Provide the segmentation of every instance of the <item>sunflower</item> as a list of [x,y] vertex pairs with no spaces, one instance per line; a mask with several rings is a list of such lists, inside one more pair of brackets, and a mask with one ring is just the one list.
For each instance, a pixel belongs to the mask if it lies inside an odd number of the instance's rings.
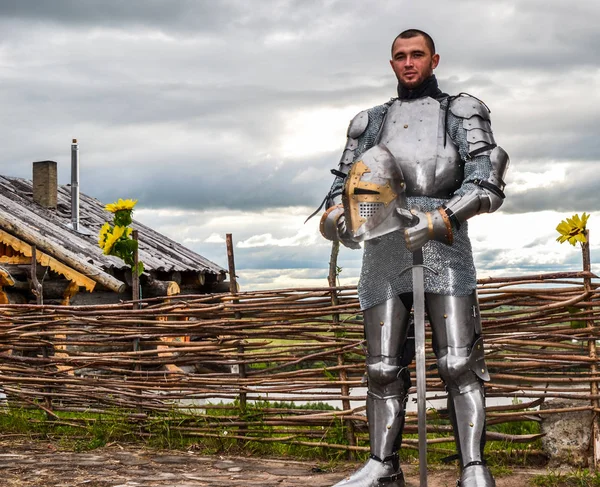
[[587,242],[586,233],[586,225],[590,215],[584,212],[581,217],[577,214],[560,222],[556,229],[561,234],[556,240],[561,243],[568,241],[571,245],[575,246],[577,241],[583,244]]
[[101,249],[104,249],[105,244],[107,236],[111,229],[111,225],[108,223],[104,223],[99,233],[98,240],[98,244]]
[[131,211],[136,204],[138,200],[127,199],[125,200],[119,198],[117,202],[112,203],[105,206],[105,210],[114,213],[121,210],[126,210]]
[[118,240],[125,234],[126,228],[121,226],[115,226],[112,233],[108,233],[104,246],[104,254],[109,255],[113,247],[117,240]]

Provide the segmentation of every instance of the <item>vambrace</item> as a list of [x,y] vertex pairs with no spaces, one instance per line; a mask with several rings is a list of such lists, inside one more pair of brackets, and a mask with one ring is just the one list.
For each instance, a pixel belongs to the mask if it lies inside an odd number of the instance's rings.
[[342,204],[341,203],[329,207],[324,213],[320,221],[320,232],[322,236],[328,240],[333,241],[340,240],[339,229],[340,224],[343,217],[344,211]]
[[489,157],[491,165],[491,169],[488,178],[476,178],[466,180],[465,183],[472,183],[472,188],[463,194],[453,196],[446,204],[442,207],[452,223],[458,228],[461,223],[478,214],[485,213],[491,213],[497,210],[502,204],[505,197],[504,191],[505,185],[504,178],[510,162],[508,155],[500,146],[493,148]]

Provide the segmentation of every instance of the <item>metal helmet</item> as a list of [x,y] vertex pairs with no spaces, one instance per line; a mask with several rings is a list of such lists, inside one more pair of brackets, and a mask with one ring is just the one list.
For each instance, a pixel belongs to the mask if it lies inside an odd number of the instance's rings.
[[359,160],[353,164],[347,176],[342,197],[346,221],[352,240],[359,242],[372,239],[392,232],[406,226],[405,220],[398,214],[397,209],[405,209],[405,184],[402,172],[391,153],[383,144],[379,144],[364,152]]

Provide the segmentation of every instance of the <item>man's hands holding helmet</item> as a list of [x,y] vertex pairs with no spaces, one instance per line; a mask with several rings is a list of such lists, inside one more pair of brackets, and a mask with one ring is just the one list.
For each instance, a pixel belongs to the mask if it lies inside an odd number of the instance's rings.
[[401,209],[397,210],[400,216],[408,220],[412,219],[412,225],[404,229],[404,234],[407,250],[414,252],[419,249],[426,243],[431,240],[436,240],[448,244],[452,244],[452,228],[448,217],[443,208],[439,208],[431,212],[425,212],[414,208],[409,211]]
[[350,233],[347,227],[343,206],[341,204],[330,207],[323,215],[320,222],[320,229],[321,233],[326,239],[334,241],[340,241],[345,246],[352,249],[359,249],[360,245],[351,239]]
[[[453,238],[452,227],[444,208],[439,208],[431,212],[424,212],[414,208],[409,211],[404,209],[398,209],[397,211],[401,218],[407,222],[407,226],[404,231],[406,246],[409,251],[414,252],[431,240],[436,240],[446,244],[452,244]],[[360,248],[359,244],[352,240],[349,229],[347,227],[343,206],[339,204],[331,207],[323,214],[320,224],[320,232],[327,240],[339,241],[345,246],[352,249]]]

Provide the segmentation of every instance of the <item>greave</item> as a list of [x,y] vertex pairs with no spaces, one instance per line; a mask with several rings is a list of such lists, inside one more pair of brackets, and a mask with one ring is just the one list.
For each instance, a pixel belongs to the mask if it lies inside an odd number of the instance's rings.
[[364,466],[351,476],[338,483],[333,487],[405,487],[404,477],[400,466],[397,452],[400,445],[404,423],[404,416],[406,395],[384,399],[376,397],[369,391],[367,399],[367,414],[370,442],[371,457]]
[[450,390],[448,402],[450,416],[452,420],[457,449],[460,457],[461,471],[460,487],[495,487],[495,481],[483,461],[483,451],[485,444],[485,403],[482,383],[476,383],[469,391],[461,393],[455,390]]
[[404,417],[406,396],[381,399],[369,393],[367,400],[367,413],[370,443],[370,448],[371,456],[382,461],[396,455],[400,446],[404,424]]
[[481,385],[477,384],[473,389],[467,392],[461,393],[455,390],[449,390],[449,410],[453,419],[453,424],[457,448],[460,456],[461,467],[473,462],[481,462],[485,436],[485,415],[483,390]]

